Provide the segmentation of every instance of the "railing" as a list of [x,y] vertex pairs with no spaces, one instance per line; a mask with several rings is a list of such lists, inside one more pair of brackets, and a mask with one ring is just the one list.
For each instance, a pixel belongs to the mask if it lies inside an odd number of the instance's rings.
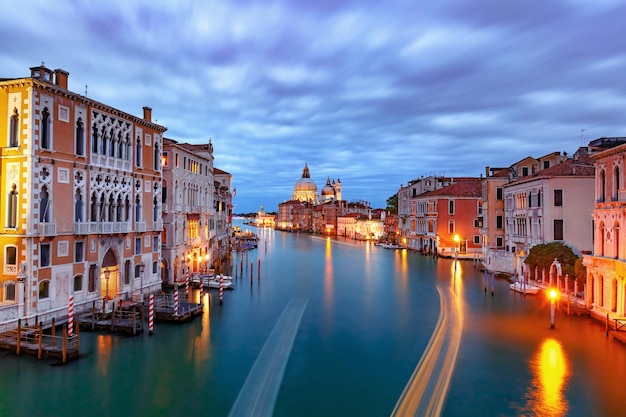
[[146,222],[135,222],[135,228],[137,232],[145,232],[146,230]]
[[618,331],[626,331],[626,319],[617,319],[616,317],[615,322],[615,330]]
[[44,222],[42,222],[37,224],[38,230],[38,234],[42,236],[56,236],[56,223]]

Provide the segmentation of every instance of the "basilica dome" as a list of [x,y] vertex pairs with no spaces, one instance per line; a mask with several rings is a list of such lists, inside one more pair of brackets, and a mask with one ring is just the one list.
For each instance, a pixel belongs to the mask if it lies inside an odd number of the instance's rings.
[[317,186],[314,181],[310,177],[310,173],[307,165],[306,164],[303,170],[302,177],[295,183],[292,199],[309,202],[314,204],[318,204],[318,191]]

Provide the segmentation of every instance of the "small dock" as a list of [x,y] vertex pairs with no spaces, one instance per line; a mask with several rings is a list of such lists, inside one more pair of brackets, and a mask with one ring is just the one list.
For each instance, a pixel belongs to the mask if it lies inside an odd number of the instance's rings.
[[159,294],[155,296],[155,305],[154,310],[155,320],[159,322],[175,322],[180,323],[192,320],[195,317],[203,314],[203,307],[202,303],[195,303],[186,300],[175,302],[173,294],[166,293],[164,294]]
[[141,304],[134,303],[126,305],[122,304],[117,306],[113,303],[110,312],[105,308],[101,309],[97,308],[94,301],[91,309],[87,309],[77,313],[81,328],[84,330],[96,331],[94,330],[108,330],[114,333],[120,333],[132,335],[138,335],[144,331],[144,320],[143,309]]
[[79,357],[79,341],[78,326],[76,326],[76,334],[69,336],[66,325],[63,325],[61,335],[56,334],[56,326],[53,321],[49,327],[45,327],[42,322],[34,326],[22,326],[21,320],[18,320],[17,327],[13,328],[9,328],[6,326],[0,330],[0,348],[7,350],[13,351],[18,355],[23,353],[27,354],[36,355],[39,360],[45,356],[60,359],[63,364]]

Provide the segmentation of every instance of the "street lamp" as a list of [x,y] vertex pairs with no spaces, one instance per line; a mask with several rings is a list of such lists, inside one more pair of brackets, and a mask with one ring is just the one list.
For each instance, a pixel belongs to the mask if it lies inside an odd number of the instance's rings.
[[555,316],[556,304],[556,300],[558,296],[558,292],[554,289],[550,289],[548,293],[548,295],[550,299],[551,304],[550,311],[550,328],[553,329],[555,328]]

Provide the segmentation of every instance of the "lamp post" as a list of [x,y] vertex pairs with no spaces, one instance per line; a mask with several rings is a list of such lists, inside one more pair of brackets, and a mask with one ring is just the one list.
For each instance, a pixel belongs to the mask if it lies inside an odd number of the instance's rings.
[[558,296],[558,292],[554,289],[550,289],[548,295],[550,299],[551,306],[550,307],[550,328],[553,329],[555,328],[555,316],[556,304],[556,300]]

